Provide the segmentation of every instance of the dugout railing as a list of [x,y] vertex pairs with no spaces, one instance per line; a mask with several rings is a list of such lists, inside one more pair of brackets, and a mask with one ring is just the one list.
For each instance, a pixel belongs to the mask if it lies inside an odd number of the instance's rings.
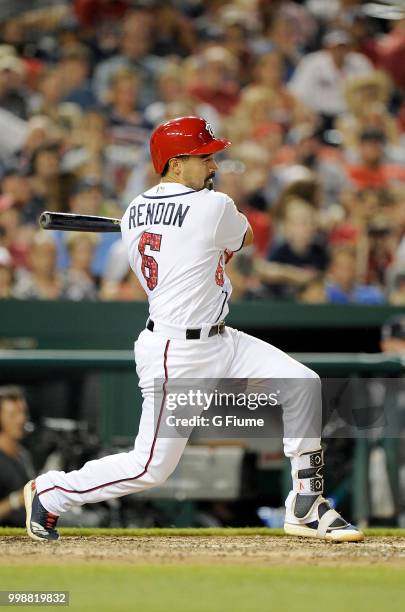
[[[100,434],[104,447],[112,447],[117,436],[121,441],[126,438],[129,445],[136,431],[141,409],[141,398],[137,384],[132,351],[125,350],[92,350],[2,349],[0,353],[0,384],[18,383],[27,385],[38,381],[55,380],[68,380],[80,374],[98,373],[100,387]],[[339,377],[349,379],[355,391],[353,402],[358,413],[368,414],[368,402],[362,382],[365,378],[374,379],[400,381],[404,373],[405,357],[381,354],[339,353],[294,353],[294,357],[317,372],[322,377]],[[351,488],[354,519],[360,523],[367,523],[370,513],[369,484],[369,454],[371,445],[375,443],[374,427],[369,423],[355,434],[354,445],[353,470],[350,488]],[[384,403],[384,410],[390,424],[390,433],[379,441],[385,450],[387,468],[395,507],[399,505],[399,462],[401,417],[396,384],[388,386],[388,393]],[[285,488],[289,488],[287,463]]]

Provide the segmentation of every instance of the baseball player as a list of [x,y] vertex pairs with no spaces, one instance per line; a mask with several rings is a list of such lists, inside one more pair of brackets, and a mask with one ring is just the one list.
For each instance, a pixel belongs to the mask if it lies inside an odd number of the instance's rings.
[[135,359],[143,397],[143,410],[133,450],[87,462],[79,471],[49,471],[24,486],[28,534],[33,540],[46,541],[59,539],[56,525],[59,515],[76,506],[97,502],[144,490],[162,484],[176,467],[187,442],[187,437],[158,435],[165,417],[167,387],[170,380],[199,378],[210,379],[254,378],[299,380],[313,384],[291,385],[288,399],[283,406],[284,432],[298,431],[301,437],[284,437],[284,454],[291,459],[293,485],[286,501],[285,530],[288,534],[339,541],[360,541],[364,535],[340,516],[323,497],[323,453],[320,440],[321,422],[320,381],[315,373],[273,346],[225,325],[231,286],[224,269],[226,255],[252,243],[253,233],[248,221],[227,195],[207,188],[217,168],[213,155],[232,144],[226,140],[216,138],[209,124],[200,117],[181,117],[158,126],[151,136],[150,149],[154,168],[161,178],[159,183],[134,199],[128,207],[121,222],[122,238],[126,247],[130,264],[146,292],[149,300],[149,319],[134,345]]

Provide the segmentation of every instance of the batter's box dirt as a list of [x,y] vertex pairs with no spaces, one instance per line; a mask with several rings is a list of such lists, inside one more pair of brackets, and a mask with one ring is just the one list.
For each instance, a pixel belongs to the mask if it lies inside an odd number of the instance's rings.
[[90,562],[114,563],[201,564],[245,564],[261,566],[323,565],[327,564],[340,566],[385,564],[395,566],[405,567],[405,537],[370,537],[361,543],[346,543],[340,544],[286,537],[255,536],[220,537],[216,536],[180,537],[175,536],[165,537],[68,537],[64,537],[56,543],[34,543],[26,537],[18,536],[0,537],[1,564],[58,564]]

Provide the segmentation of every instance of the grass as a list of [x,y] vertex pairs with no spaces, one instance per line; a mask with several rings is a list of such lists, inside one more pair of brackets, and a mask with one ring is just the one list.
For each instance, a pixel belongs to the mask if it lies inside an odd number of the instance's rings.
[[127,565],[103,566],[86,563],[79,566],[26,566],[0,567],[0,589],[5,590],[64,590],[70,592],[70,610],[120,611],[139,610],[146,612],[213,612],[221,611],[246,612],[266,611],[279,612],[312,612],[316,609],[331,612],[345,612],[350,609],[359,612],[380,612],[389,606],[390,612],[402,612],[405,608],[404,569],[377,567],[338,568],[319,567],[283,568],[271,567],[267,568],[232,566],[135,566]]
[[[283,529],[272,529],[263,527],[243,528],[227,528],[152,528],[148,529],[138,528],[134,529],[112,528],[61,528],[57,530],[64,536],[103,537],[107,536],[124,537],[131,537],[142,536],[146,537],[155,536],[165,537],[170,536],[237,536],[285,536]],[[364,530],[366,536],[375,537],[405,537],[405,529],[393,528],[371,528]],[[22,528],[0,527],[0,537],[5,536],[26,536],[26,531]]]
[[[402,612],[405,608],[405,569],[398,566],[384,566],[384,558],[376,565],[339,566],[299,565],[269,567],[235,564],[222,559],[216,565],[175,563],[166,564],[161,561],[132,565],[130,561],[98,564],[79,560],[75,563],[60,563],[56,557],[54,564],[24,563],[0,566],[0,590],[49,591],[69,591],[70,599],[69,609],[74,611],[125,612],[132,610],[147,612],[198,612],[311,612],[315,609],[330,612],[381,612],[389,607],[390,612]],[[265,528],[183,529],[93,529],[63,528],[62,536],[79,536],[96,538],[102,536],[258,536],[283,536],[283,531]],[[383,536],[405,537],[405,529],[366,529],[366,534],[373,539]],[[0,536],[26,536],[24,529],[0,528]]]

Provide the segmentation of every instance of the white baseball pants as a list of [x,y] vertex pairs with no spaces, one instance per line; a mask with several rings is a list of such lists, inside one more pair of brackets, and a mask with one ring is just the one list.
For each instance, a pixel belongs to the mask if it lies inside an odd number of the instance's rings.
[[[133,450],[89,461],[79,470],[66,473],[62,471],[51,471],[36,478],[36,486],[42,503],[47,510],[58,515],[78,505],[97,502],[134,493],[162,484],[170,475],[178,463],[187,442],[186,438],[167,438],[159,436],[159,422],[155,417],[155,406],[160,403],[164,409],[167,380],[179,378],[201,378],[210,379],[233,378],[251,378],[316,379],[319,384],[301,386],[283,407],[283,415],[285,430],[292,432],[291,425],[303,437],[284,437],[285,456],[291,457],[320,447],[321,420],[320,381],[315,373],[272,345],[227,326],[224,334],[198,340],[188,340],[172,338],[144,329],[135,343],[135,357],[143,398],[143,408],[138,432]],[[165,380],[159,393],[161,397],[155,398],[155,379]],[[308,436],[308,423],[311,423],[311,434]]]

